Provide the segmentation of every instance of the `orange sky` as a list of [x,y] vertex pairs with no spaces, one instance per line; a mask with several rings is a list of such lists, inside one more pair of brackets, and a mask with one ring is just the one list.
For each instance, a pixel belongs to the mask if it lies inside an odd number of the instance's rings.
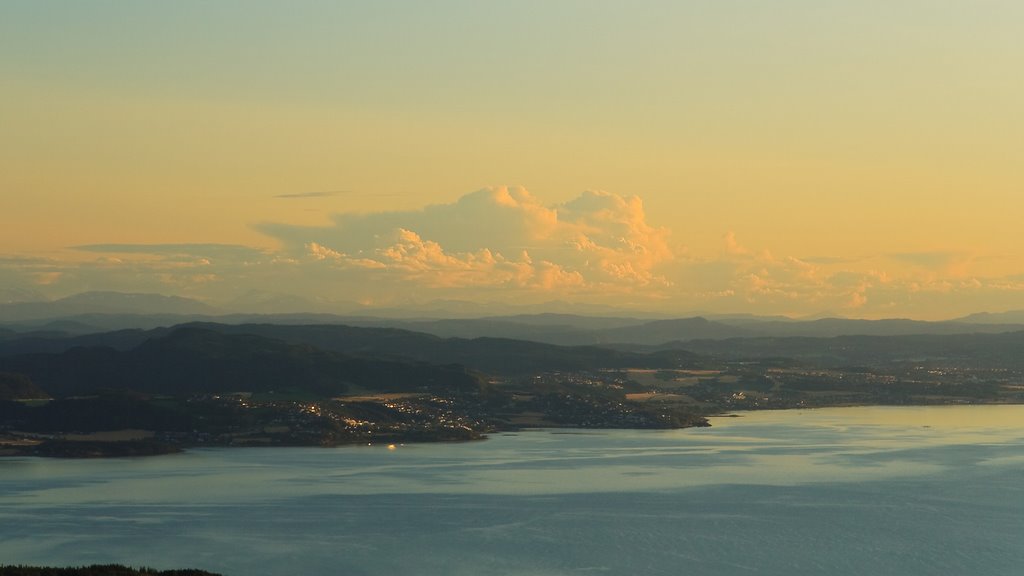
[[293,293],[316,302],[350,301],[389,305],[433,299],[534,302],[557,300],[678,313],[701,311],[946,318],[976,311],[1024,308],[1024,268],[1019,217],[1024,211],[1022,153],[1024,84],[1019,40],[1024,4],[1008,1],[733,2],[474,2],[289,4],[246,2],[152,4],[6,3],[0,10],[0,300],[61,296],[85,290],[151,291],[225,302],[251,290]]

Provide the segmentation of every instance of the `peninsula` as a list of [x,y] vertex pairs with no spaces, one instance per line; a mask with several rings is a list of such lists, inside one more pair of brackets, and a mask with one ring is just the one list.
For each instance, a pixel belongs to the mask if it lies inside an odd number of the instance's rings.
[[491,432],[536,427],[667,429],[709,425],[706,417],[731,411],[857,405],[1024,403],[1023,369],[1016,355],[998,352],[1019,346],[1024,333],[958,336],[779,339],[770,342],[754,339],[689,342],[686,347],[623,347],[567,346],[491,338],[444,338],[403,330],[330,325],[232,325],[207,323],[152,330],[120,331],[73,338],[4,341],[9,352],[0,356],[0,456],[99,457],[166,454],[197,446],[323,446],[477,440]]

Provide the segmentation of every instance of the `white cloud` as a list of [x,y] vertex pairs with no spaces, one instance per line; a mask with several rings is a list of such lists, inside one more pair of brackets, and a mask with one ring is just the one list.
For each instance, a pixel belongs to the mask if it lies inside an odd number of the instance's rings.
[[344,255],[336,251],[321,245],[315,242],[311,242],[306,245],[307,252],[314,260],[326,260],[324,259],[338,260],[343,259]]
[[96,244],[77,246],[59,258],[0,257],[0,285],[57,297],[86,290],[174,293],[222,303],[254,289],[287,292],[321,303],[366,302],[387,306],[441,299],[535,303],[557,300],[657,310],[680,314],[698,311],[804,315],[822,312],[867,317],[891,316],[950,317],[976,311],[1024,308],[1024,276],[990,273],[1013,268],[1015,258],[962,252],[902,252],[834,257],[776,254],[732,231],[725,232],[718,247],[704,254],[687,253],[671,245],[669,229],[650,224],[639,197],[588,191],[565,203],[547,205],[522,188],[495,187],[468,194],[454,202],[428,206],[420,210],[334,215],[332,225],[315,227],[268,223],[255,226],[280,242],[282,249],[274,251],[229,244]]
[[584,278],[577,272],[570,271],[557,264],[547,261],[535,261],[524,249],[515,260],[486,248],[482,248],[474,252],[453,253],[446,251],[439,243],[423,239],[414,231],[398,228],[391,243],[362,258],[351,258],[340,252],[316,243],[307,244],[307,251],[312,259],[329,263],[341,274],[371,270],[378,273],[377,282],[398,282],[407,281],[423,287],[467,290],[484,287],[497,287],[550,290],[584,285]]
[[404,279],[451,290],[498,286],[537,291],[592,289],[598,287],[621,291],[668,283],[655,269],[673,258],[667,243],[668,230],[647,225],[641,199],[602,192],[587,192],[570,202],[552,206],[543,205],[524,188],[494,187],[471,193],[450,204],[428,206],[422,210],[361,215],[347,214],[335,215],[333,227],[308,227],[264,223],[259,228],[280,240],[287,250],[335,265],[340,270],[373,269],[390,273],[393,282]]

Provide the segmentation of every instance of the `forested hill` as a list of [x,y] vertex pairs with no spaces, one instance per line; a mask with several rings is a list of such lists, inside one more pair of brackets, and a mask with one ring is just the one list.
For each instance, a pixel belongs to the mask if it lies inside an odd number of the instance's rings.
[[[703,416],[725,410],[867,404],[1011,403],[1024,401],[1020,384],[1024,368],[1024,332],[973,335],[810,338],[753,338],[679,343],[659,349],[616,350],[590,346],[571,347],[496,338],[445,338],[396,329],[351,327],[342,325],[190,324],[169,328],[90,335],[88,347],[79,339],[44,339],[47,351],[0,354],[0,454],[83,456],[158,453],[198,445],[331,445],[356,442],[476,439],[489,431],[522,427],[669,428],[707,424]],[[135,442],[64,436],[139,429],[150,435]],[[39,341],[7,341],[23,349]],[[45,442],[21,432],[52,435]]]
[[[686,368],[704,361],[689,352],[673,351],[647,354],[496,339],[448,339],[398,330],[353,328],[344,326],[298,326],[193,324],[131,335],[141,341],[127,350],[104,346],[73,346],[61,352],[38,352],[0,356],[0,374],[6,374],[16,398],[0,404],[0,455],[87,457],[160,454],[195,445],[333,445],[356,442],[470,440],[494,430],[533,426],[669,428],[708,424],[694,404],[635,403],[627,397],[638,386],[625,380],[625,372],[600,368]],[[141,429],[142,438],[111,441],[90,435],[99,432],[122,432],[138,438]],[[123,345],[125,332],[111,336]],[[49,394],[54,401],[30,401]],[[45,434],[44,441],[30,434]]]
[[89,393],[102,389],[125,389],[178,396],[192,394],[243,390],[248,391],[299,390],[322,396],[344,394],[353,388],[378,391],[452,391],[477,389],[479,379],[461,367],[353,356],[251,334],[227,334],[206,328],[189,325],[149,339],[131,350],[118,350],[107,347],[75,347],[60,353],[37,353],[0,357],[0,372],[26,375],[37,386],[55,397]]
[[[63,370],[74,372],[85,370],[96,377],[113,378],[141,377],[149,370],[147,377],[175,378],[183,368],[197,362],[213,371],[199,378],[223,380],[225,363],[251,361],[251,369],[239,364],[240,371],[230,378],[272,380],[281,374],[291,380],[319,375],[341,356],[402,363],[457,364],[489,374],[517,375],[556,370],[568,371],[630,367],[673,368],[703,366],[703,360],[697,355],[681,350],[658,351],[650,354],[618,351],[592,346],[560,346],[527,341],[496,338],[444,338],[400,329],[355,327],[343,325],[301,325],[196,323],[151,330],[126,330],[66,338],[42,338],[34,336],[0,343],[0,371],[23,372],[30,369],[36,382],[41,384],[44,373],[54,379]],[[101,372],[110,362],[123,366],[118,375]],[[163,369],[168,362],[170,371],[166,376],[153,375],[152,370]],[[64,380],[75,375],[68,373],[60,377]]]
[[683,350],[658,351],[650,354],[618,351],[596,346],[562,346],[522,340],[484,337],[476,338],[444,338],[400,329],[355,327],[342,325],[294,325],[250,324],[242,325],[200,324],[206,328],[232,334],[253,334],[312,346],[326,350],[377,357],[390,357],[445,364],[459,364],[490,374],[526,374],[557,370],[570,371],[633,367],[667,368],[700,367],[703,361],[699,356]]

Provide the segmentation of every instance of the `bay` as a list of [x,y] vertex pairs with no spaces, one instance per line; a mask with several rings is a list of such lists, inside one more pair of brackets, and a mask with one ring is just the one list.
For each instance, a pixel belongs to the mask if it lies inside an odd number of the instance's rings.
[[498,434],[483,442],[330,448],[200,449],[163,457],[100,460],[0,459],[0,563],[75,565],[116,562],[160,568],[194,567],[234,576],[313,574],[391,575],[768,574],[1017,575],[1024,558],[1024,406],[957,406],[953,407],[869,407],[747,413],[714,419],[712,428],[665,431],[609,430],[551,430]]

